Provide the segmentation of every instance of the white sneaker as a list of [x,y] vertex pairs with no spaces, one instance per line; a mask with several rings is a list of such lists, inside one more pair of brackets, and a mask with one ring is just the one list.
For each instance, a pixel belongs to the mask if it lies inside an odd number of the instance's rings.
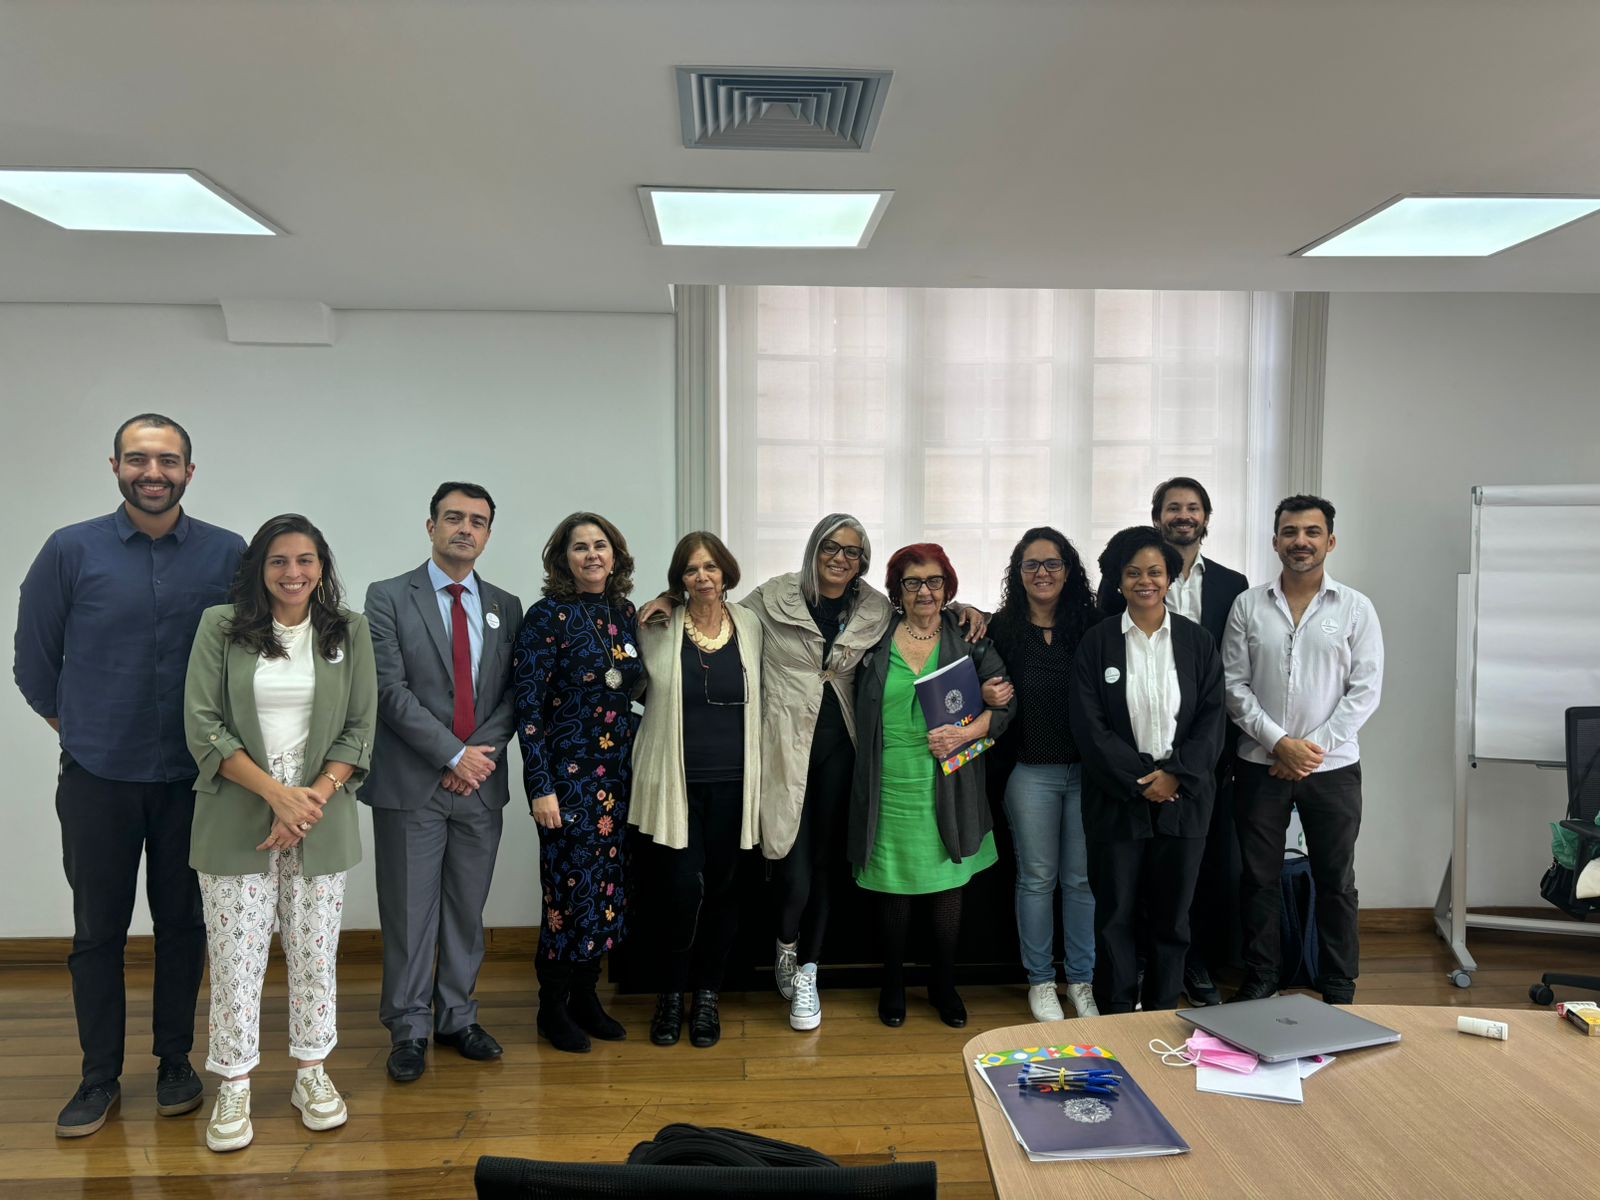
[[1041,1022],[1065,1020],[1054,982],[1030,985],[1028,997],[1030,1010],[1035,1020]]
[[820,998],[817,985],[817,963],[807,963],[796,972],[793,978],[793,995],[791,1004],[790,1023],[795,1030],[808,1031],[816,1029],[822,1021]]
[[777,940],[774,971],[777,988],[781,997],[786,1000],[791,1000],[794,994],[794,978],[798,970],[797,953],[797,943],[787,943]]
[[321,1066],[298,1069],[291,1099],[293,1106],[301,1111],[303,1124],[312,1131],[323,1131],[343,1125],[348,1120],[348,1112],[344,1101]]
[[1066,987],[1067,995],[1078,1017],[1095,1017],[1101,1015],[1095,1001],[1091,984],[1084,982],[1075,983],[1069,982]]
[[219,1087],[213,1111],[206,1127],[205,1138],[208,1148],[216,1152],[227,1152],[246,1147],[253,1139],[253,1129],[250,1118],[250,1082],[246,1079],[235,1081],[224,1080]]

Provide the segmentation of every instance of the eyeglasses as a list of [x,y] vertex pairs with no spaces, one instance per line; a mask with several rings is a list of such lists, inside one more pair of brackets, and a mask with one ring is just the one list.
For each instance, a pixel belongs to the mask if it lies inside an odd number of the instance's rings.
[[1020,566],[1023,573],[1032,574],[1042,571],[1047,574],[1053,575],[1061,572],[1065,565],[1064,560],[1057,558],[1045,559],[1047,560],[1026,559],[1021,562]]
[[749,703],[748,675],[741,659],[740,666],[743,689],[742,697],[737,700],[718,700],[711,697],[709,688],[710,666],[703,651],[696,647],[696,651],[699,658],[705,703],[713,707],[741,707]]
[[856,546],[844,546],[832,540],[821,542],[819,552],[824,559],[830,559],[842,554],[851,562],[859,561],[863,555],[862,547]]
[[940,575],[923,578],[902,578],[901,583],[902,589],[908,593],[915,594],[919,592],[925,587],[931,591],[943,591],[946,581],[945,577]]

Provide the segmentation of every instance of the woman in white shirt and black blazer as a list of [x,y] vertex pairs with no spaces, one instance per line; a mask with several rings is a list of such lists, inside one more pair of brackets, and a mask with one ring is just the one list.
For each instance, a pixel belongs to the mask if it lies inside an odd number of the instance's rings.
[[[1210,823],[1215,787],[1214,768],[1225,730],[1221,659],[1210,633],[1165,608],[1167,587],[1181,569],[1181,556],[1151,527],[1139,526],[1115,534],[1100,557],[1099,610],[1108,616],[1085,634],[1074,657],[1069,704],[1071,730],[1083,759],[1083,822],[1089,846],[1089,873],[1096,906],[1096,1000],[1102,1013],[1131,1012],[1138,1000],[1146,1011],[1177,1008],[1189,938],[1189,909]],[[1141,996],[1136,949],[1140,910],[1149,944]]]

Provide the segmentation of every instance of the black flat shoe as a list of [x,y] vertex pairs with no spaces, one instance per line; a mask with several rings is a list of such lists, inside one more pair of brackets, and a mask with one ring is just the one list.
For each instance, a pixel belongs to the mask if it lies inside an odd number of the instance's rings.
[[536,1019],[536,1032],[549,1041],[556,1050],[571,1053],[589,1053],[591,1049],[590,1039],[573,1020],[565,1004],[551,1004],[541,1003]]
[[1230,998],[1230,1002],[1241,1002],[1262,999],[1276,995],[1278,991],[1278,981],[1275,976],[1267,977],[1252,974],[1247,976],[1239,988]]
[[158,1114],[167,1117],[185,1114],[199,1107],[202,1099],[203,1085],[186,1056],[179,1056],[162,1060],[159,1065],[156,1093]]
[[489,1061],[501,1057],[503,1051],[499,1043],[478,1024],[474,1023],[454,1033],[449,1034],[436,1032],[434,1036],[435,1043],[456,1049],[465,1058],[475,1061]]
[[962,1028],[966,1026],[968,1019],[967,1011],[959,995],[953,989],[945,993],[929,993],[929,1002],[936,1010],[942,1022],[951,1028]]
[[683,1015],[682,995],[675,993],[659,993],[650,1026],[650,1039],[653,1044],[660,1046],[674,1045],[680,1040]]
[[403,1083],[415,1081],[424,1074],[426,1067],[426,1052],[427,1040],[418,1038],[402,1040],[393,1044],[386,1065],[387,1073],[392,1080]]
[[905,992],[903,987],[890,988],[885,986],[880,992],[877,1011],[880,1021],[887,1027],[898,1028],[904,1025],[906,1018]]
[[708,1048],[720,1041],[721,1031],[717,992],[708,990],[699,990],[694,993],[690,1018],[690,1040],[692,1045],[698,1048]]
[[1183,980],[1183,990],[1193,1005],[1200,1007],[1219,1005],[1221,1001],[1220,993],[1204,964],[1196,964],[1185,969]]
[[626,1038],[626,1028],[603,1009],[596,992],[574,990],[569,998],[567,1008],[573,1022],[583,1031],[595,1039],[607,1041],[620,1041]]

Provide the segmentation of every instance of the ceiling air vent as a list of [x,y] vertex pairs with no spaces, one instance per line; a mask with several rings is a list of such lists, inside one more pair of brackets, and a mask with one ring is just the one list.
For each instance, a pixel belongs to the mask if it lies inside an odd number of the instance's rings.
[[866,151],[871,145],[892,75],[892,71],[814,70],[795,68],[740,68],[680,67],[676,70],[684,146],[691,148]]

